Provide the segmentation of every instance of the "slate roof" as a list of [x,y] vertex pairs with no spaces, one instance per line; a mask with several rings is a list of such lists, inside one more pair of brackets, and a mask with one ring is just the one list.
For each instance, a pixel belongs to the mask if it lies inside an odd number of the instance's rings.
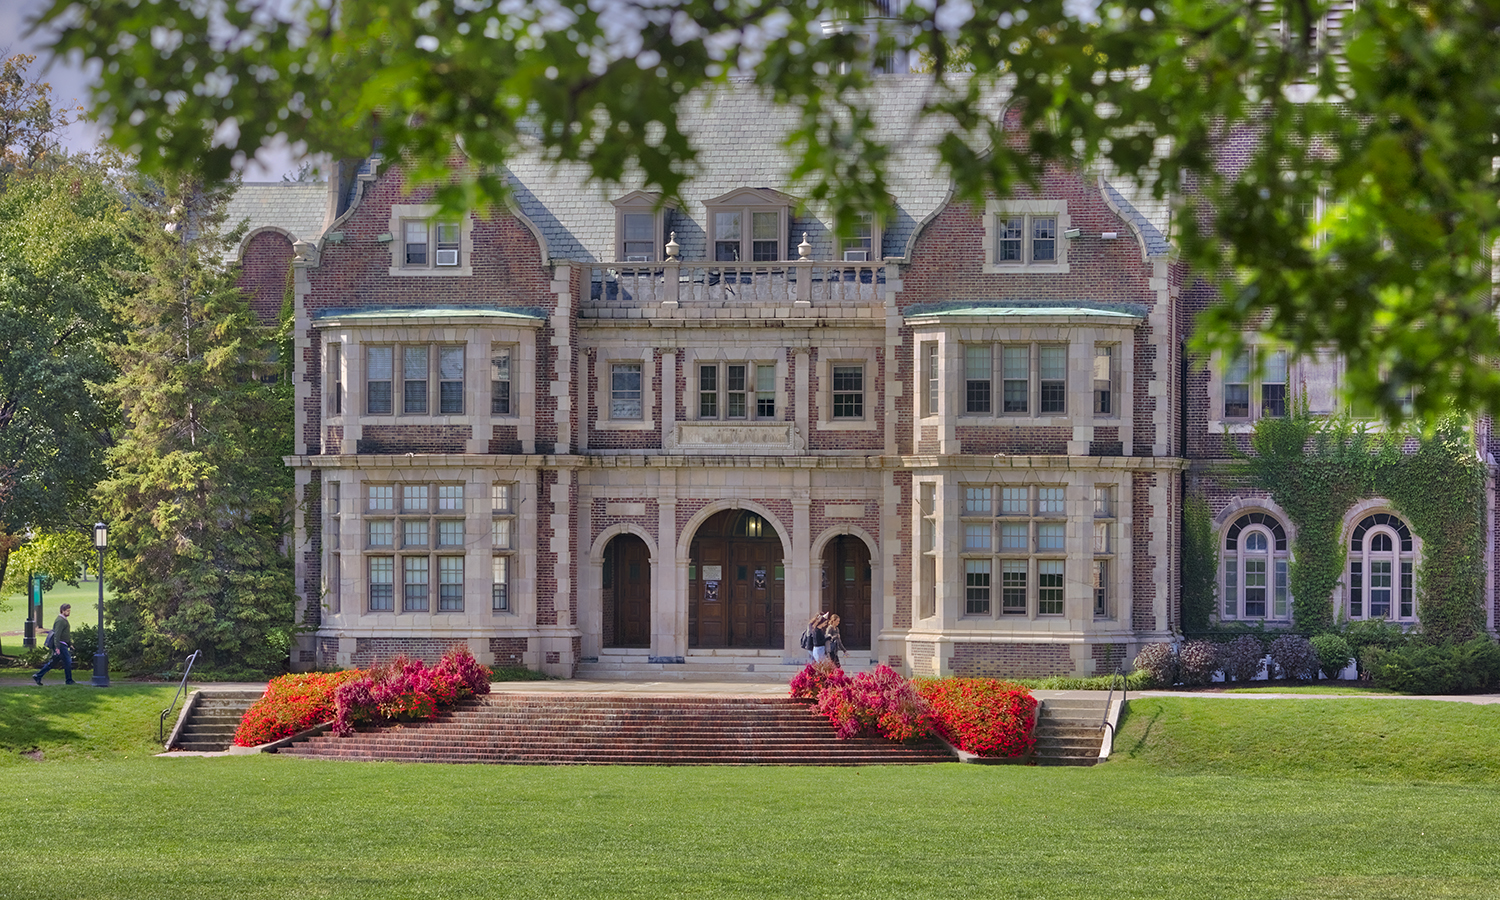
[[[797,123],[797,110],[771,102],[749,83],[735,82],[683,103],[681,123],[699,147],[698,175],[683,188],[685,207],[668,215],[667,231],[675,230],[684,260],[707,258],[706,212],[702,201],[741,187],[766,187],[799,196],[798,185],[788,177],[793,161],[780,141]],[[919,123],[915,115],[931,86],[929,76],[890,75],[876,78],[870,92],[879,137],[896,147],[887,171],[887,186],[897,205],[896,219],[885,226],[880,257],[903,257],[920,224],[941,207],[950,193],[950,180],[940,172],[935,144],[945,127],[936,117]],[[553,165],[532,154],[515,158],[508,169],[518,208],[545,234],[551,258],[585,261],[614,261],[615,219],[610,202],[640,185],[588,185],[583,165]],[[809,214],[793,215],[788,252],[792,253],[806,231],[814,259],[833,259],[832,223],[815,208]],[[995,97],[997,111],[1005,98]]]
[[1145,197],[1152,205],[1148,209],[1156,214],[1162,221],[1160,226],[1143,209],[1138,197],[1136,203],[1131,202],[1113,182],[1105,181],[1104,190],[1107,197],[1119,210],[1122,216],[1130,220],[1141,233],[1146,245],[1146,254],[1149,259],[1168,255],[1171,249],[1170,243],[1163,232],[1168,227],[1169,205],[1166,201],[1156,201],[1146,193]]
[[273,183],[241,183],[228,205],[226,225],[231,228],[248,219],[247,237],[263,227],[274,226],[290,234],[293,241],[300,240],[315,242],[324,230],[329,188],[324,182],[311,184],[275,182]]

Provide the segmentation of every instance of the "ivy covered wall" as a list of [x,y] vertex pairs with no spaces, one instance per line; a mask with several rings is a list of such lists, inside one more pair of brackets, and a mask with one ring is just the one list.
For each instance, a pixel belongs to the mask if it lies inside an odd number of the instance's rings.
[[[1308,632],[1326,630],[1337,624],[1331,597],[1346,568],[1347,537],[1341,530],[1346,513],[1363,499],[1384,498],[1422,540],[1422,553],[1416,570],[1418,611],[1423,631],[1433,639],[1462,641],[1484,633],[1484,519],[1486,471],[1466,421],[1455,418],[1444,422],[1430,437],[1370,432],[1363,423],[1312,416],[1301,409],[1284,418],[1258,421],[1249,453],[1225,470],[1228,480],[1268,494],[1290,519],[1295,531],[1289,577],[1295,627]],[[1184,540],[1184,582],[1216,560],[1218,534]],[[1213,601],[1200,601],[1202,615]]]

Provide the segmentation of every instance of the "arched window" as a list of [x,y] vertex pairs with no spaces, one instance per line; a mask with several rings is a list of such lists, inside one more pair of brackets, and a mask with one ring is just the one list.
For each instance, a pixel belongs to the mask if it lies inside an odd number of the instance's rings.
[[1413,541],[1408,525],[1391,513],[1376,513],[1363,518],[1354,529],[1350,538],[1347,580],[1348,592],[1347,614],[1350,619],[1386,619],[1403,622],[1415,621],[1415,590]]
[[1222,618],[1226,620],[1289,620],[1291,615],[1288,591],[1288,553],[1285,529],[1275,518],[1265,513],[1254,512],[1239,516],[1226,532],[1223,553],[1222,593],[1223,599]]

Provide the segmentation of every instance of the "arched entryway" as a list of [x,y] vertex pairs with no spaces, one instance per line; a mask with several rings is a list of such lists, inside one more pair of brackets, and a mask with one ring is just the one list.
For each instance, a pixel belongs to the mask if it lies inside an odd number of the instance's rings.
[[631,534],[621,534],[611,539],[605,550],[603,562],[603,643],[605,647],[624,648],[645,648],[650,646],[651,632],[651,581],[649,549],[641,538]]
[[744,510],[726,510],[711,517],[696,530],[690,550],[688,622],[690,648],[782,648],[784,644],[784,591],[783,544],[768,521],[756,513]]
[[858,536],[841,535],[832,539],[825,548],[822,563],[822,609],[839,615],[841,620],[839,631],[843,643],[847,648],[864,650],[871,648],[871,593],[872,577],[869,548]]

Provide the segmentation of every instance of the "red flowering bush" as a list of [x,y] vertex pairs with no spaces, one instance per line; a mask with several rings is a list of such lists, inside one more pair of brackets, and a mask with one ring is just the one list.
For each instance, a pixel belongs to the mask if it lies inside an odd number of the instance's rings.
[[398,656],[389,666],[367,673],[340,686],[334,696],[334,729],[338,735],[349,735],[360,722],[403,721],[434,718],[439,710],[474,694],[488,693],[490,670],[477,662],[465,646],[457,645],[449,650],[435,667],[428,668],[422,661]]
[[945,679],[923,679],[916,682],[915,689],[929,702],[935,721],[934,730],[961,750],[983,757],[1017,757],[1031,753],[1035,743],[1033,724],[1036,700],[1026,689],[1012,683],[982,678],[949,678]]
[[339,687],[366,675],[358,669],[338,672],[285,675],[271,680],[263,696],[246,711],[234,737],[234,744],[241,746],[256,746],[292,735],[333,718],[336,693]]
[[840,669],[828,676],[824,689],[818,699],[818,710],[834,723],[839,738],[846,739],[862,734],[882,736],[897,741],[915,740],[929,735],[933,722],[927,703],[910,682],[885,665],[881,665],[872,673],[860,673],[850,680]]
[[842,671],[826,658],[806,665],[790,682],[790,697],[798,700],[817,701],[827,685],[830,674],[837,672],[842,676]]

